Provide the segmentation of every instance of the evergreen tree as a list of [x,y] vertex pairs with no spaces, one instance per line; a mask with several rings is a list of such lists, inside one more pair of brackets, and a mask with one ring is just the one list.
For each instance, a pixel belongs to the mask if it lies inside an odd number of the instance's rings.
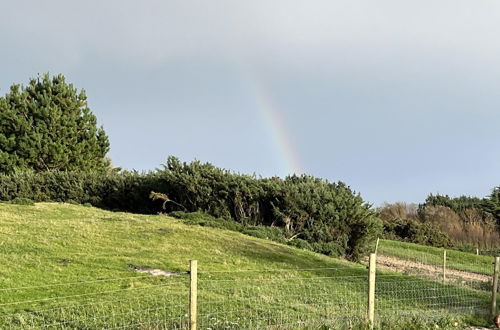
[[500,225],[500,187],[495,187],[492,191],[491,195],[484,199],[483,206],[484,210],[487,212],[491,213],[495,218],[498,225]]
[[18,168],[23,169],[33,169],[37,171],[62,170],[79,170],[83,171],[102,170],[108,167],[109,163],[105,156],[109,149],[109,141],[102,127],[97,127],[97,120],[88,107],[87,98],[83,90],[79,91],[71,84],[66,83],[64,76],[60,75],[51,77],[47,74],[31,80],[27,86],[17,85],[11,86],[10,92],[0,99],[0,173],[9,173]]

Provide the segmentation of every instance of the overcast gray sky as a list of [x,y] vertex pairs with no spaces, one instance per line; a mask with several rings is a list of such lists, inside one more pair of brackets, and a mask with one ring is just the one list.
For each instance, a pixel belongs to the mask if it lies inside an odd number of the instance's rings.
[[0,2],[0,95],[5,94],[12,83],[25,83],[40,72],[63,73],[75,86],[86,90],[91,108],[110,137],[113,164],[131,169],[145,170],[157,168],[171,154],[187,161],[197,159],[239,172],[282,176],[294,171],[345,182],[374,204],[397,201],[420,202],[431,192],[485,196],[500,180],[500,0],[353,0],[297,1],[293,0],[135,1],[6,0]]

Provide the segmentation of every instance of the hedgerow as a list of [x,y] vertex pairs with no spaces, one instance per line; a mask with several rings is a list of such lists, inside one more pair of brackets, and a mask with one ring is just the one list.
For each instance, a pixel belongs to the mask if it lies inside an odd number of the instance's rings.
[[[370,243],[380,233],[381,225],[370,205],[348,186],[341,182],[335,183],[305,175],[299,176],[294,175],[284,178],[267,178],[238,174],[202,162],[183,163],[171,156],[162,169],[147,173],[129,172],[118,173],[108,172],[48,171],[44,172],[16,171],[11,174],[0,174],[0,200],[8,201],[18,198],[30,199],[36,202],[45,201],[87,203],[107,209],[140,213],[203,212],[218,219],[230,219],[245,228],[240,231],[280,241],[291,242],[297,239],[297,245],[306,246],[322,253],[356,259],[366,252]],[[153,191],[164,198],[149,198]]]

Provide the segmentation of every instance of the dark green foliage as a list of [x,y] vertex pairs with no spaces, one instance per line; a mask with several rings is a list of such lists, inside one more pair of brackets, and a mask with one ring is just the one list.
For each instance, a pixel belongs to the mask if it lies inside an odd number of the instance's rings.
[[[477,246],[473,244],[467,243],[464,243],[460,244],[454,244],[454,249],[460,251],[469,253],[476,254],[477,248]],[[481,250],[481,254],[484,255],[488,253],[484,253],[483,254],[484,250]]]
[[429,195],[424,203],[419,206],[419,211],[430,205],[435,206],[444,206],[449,208],[458,213],[460,213],[466,210],[475,208],[490,214],[496,219],[496,223],[500,226],[500,187],[495,187],[492,191],[491,195],[485,198],[481,198],[464,196],[453,198],[446,195]]
[[432,245],[440,247],[452,244],[457,248],[471,248],[490,249],[498,246],[500,237],[500,190],[496,187],[490,196],[482,198],[463,196],[453,198],[447,195],[429,195],[424,203],[417,207],[413,204],[400,203],[386,204],[379,209],[379,215],[384,222],[384,234],[386,238],[402,240],[422,244]]
[[343,255],[343,251],[342,247],[339,243],[333,242],[326,242],[320,241],[322,242],[314,242],[310,243],[311,246],[313,250],[314,251],[330,256],[336,257],[341,256]]
[[268,239],[276,242],[314,251],[311,245],[302,239],[287,240],[284,233],[283,229],[277,227],[263,226],[245,226],[232,219],[216,218],[203,212],[196,212],[172,211],[169,215],[181,220],[186,224],[203,226],[224,229],[241,232],[243,234],[259,238]]
[[0,99],[0,173],[11,173],[18,169],[32,169],[36,171],[70,170],[85,171],[99,171],[108,168],[109,162],[105,157],[109,149],[109,143],[108,138],[102,128],[98,128],[96,118],[91,112],[87,105],[87,99],[84,91],[79,91],[70,84],[66,83],[64,76],[60,75],[52,77],[46,74],[36,79],[31,79],[27,86],[15,85],[11,86],[10,92]]
[[23,205],[34,205],[34,201],[30,199],[26,198],[15,198],[9,202],[12,204]]
[[495,217],[497,224],[500,225],[500,187],[495,187],[492,192],[491,195],[484,199],[482,204],[483,210],[491,214]]
[[17,171],[9,175],[0,173],[0,200],[9,201],[18,198],[29,198],[36,202],[50,201],[59,202],[69,202],[83,204],[89,203],[95,206],[108,209],[140,213],[156,213],[162,203],[149,200],[149,192],[156,190],[164,190],[166,186],[155,173],[146,173],[142,174],[135,172],[116,173],[94,172],[77,172],[71,171],[65,172],[53,171],[37,173],[33,171]]
[[300,239],[296,238],[288,242],[288,245],[296,247],[301,249],[310,250],[314,251],[314,250],[310,243],[302,239]]
[[[332,183],[308,176],[292,176],[284,179],[276,178],[264,179],[232,173],[209,164],[197,162],[186,164],[170,156],[164,169],[148,173],[127,172],[121,173],[97,171],[92,172],[60,171],[37,172],[33,171],[15,171],[10,174],[0,174],[0,200],[11,200],[15,198],[29,198],[35,201],[49,201],[79,203],[90,203],[95,206],[113,210],[143,213],[167,212],[196,224],[235,230],[255,236],[291,244],[296,240],[301,247],[309,247],[318,252],[346,257],[353,260],[358,259],[366,252],[371,241],[376,238],[381,229],[381,221],[375,217],[372,209],[362,198],[343,183]],[[185,212],[202,212],[212,216],[190,215]]]
[[241,232],[247,235],[259,238],[267,239],[284,244],[287,244],[288,242],[286,238],[282,229],[277,227],[263,226],[250,226],[248,227],[244,227]]
[[445,206],[458,213],[470,208],[481,208],[484,202],[483,199],[477,198],[478,197],[462,196],[453,198],[446,195],[436,195],[430,194],[426,199],[424,204],[419,205],[419,210],[426,207],[430,205],[435,206]]
[[239,223],[231,219],[217,218],[209,215],[203,212],[192,212],[190,213],[182,211],[175,211],[169,214],[178,219],[182,219],[184,223],[192,225],[197,225],[216,228],[224,229],[241,232],[244,227]]
[[[207,163],[197,161],[190,163],[183,163],[171,156],[164,167],[158,174],[168,186],[164,193],[178,204],[166,205],[167,211],[179,210],[179,204],[189,212],[202,211],[219,218],[231,218],[246,226],[271,226],[275,234],[279,230],[283,232],[285,239],[292,241],[296,237],[312,243],[321,243],[316,245],[318,252],[328,251],[328,253],[347,257],[351,259],[357,259],[365,253],[369,244],[381,230],[381,222],[376,218],[369,205],[364,202],[361,197],[343,183],[334,183],[308,176],[291,176],[284,179],[276,178],[262,179],[251,176],[235,174]],[[267,231],[266,236],[277,236]]]
[[408,242],[439,247],[452,247],[453,243],[446,233],[442,232],[434,226],[428,223],[424,223],[414,219],[409,218],[405,219],[395,219],[391,221],[384,221],[384,235],[387,239],[407,241]]

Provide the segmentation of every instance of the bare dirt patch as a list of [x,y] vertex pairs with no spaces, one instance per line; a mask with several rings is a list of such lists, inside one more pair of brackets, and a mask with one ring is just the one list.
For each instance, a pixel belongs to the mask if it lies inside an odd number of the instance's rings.
[[[401,259],[379,255],[377,257],[377,268],[389,270],[401,273],[411,273],[417,275],[423,275],[435,279],[442,279],[442,267]],[[446,269],[446,278],[449,280],[461,281],[491,282],[491,276],[470,272],[452,269]]]
[[139,266],[129,264],[128,267],[138,273],[146,273],[154,276],[158,276],[175,277],[180,276],[180,274],[173,272],[165,270]]

